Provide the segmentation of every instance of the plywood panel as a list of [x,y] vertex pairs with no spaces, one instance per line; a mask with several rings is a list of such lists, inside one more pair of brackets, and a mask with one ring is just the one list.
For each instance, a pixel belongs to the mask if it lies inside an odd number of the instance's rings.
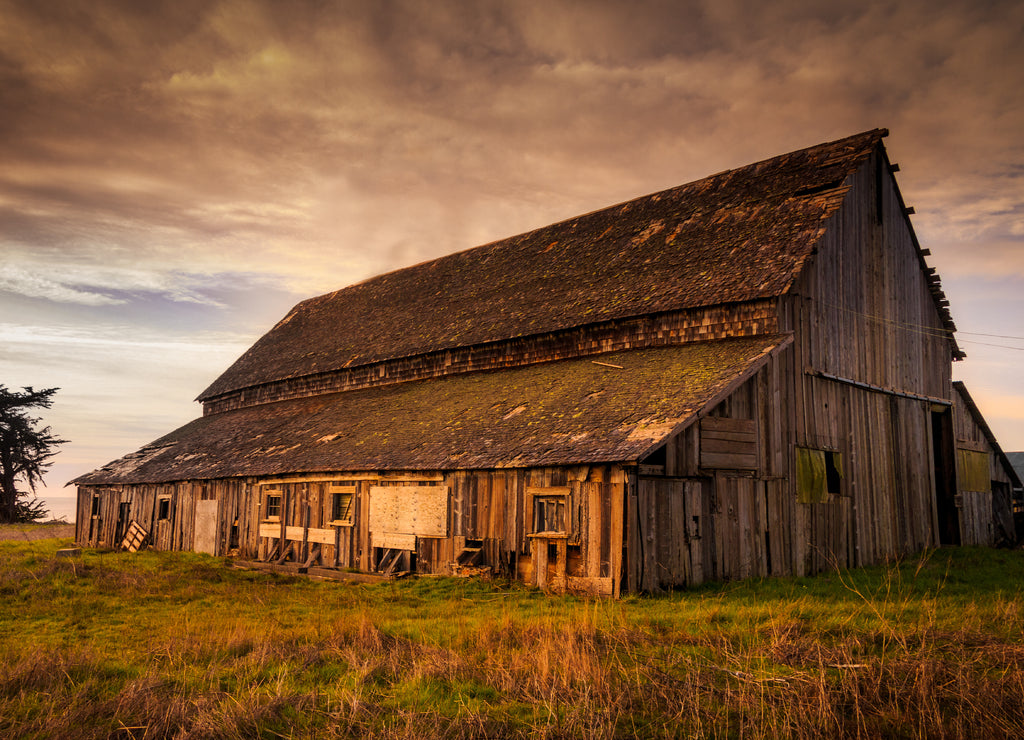
[[398,533],[432,537],[448,537],[448,516],[449,488],[445,486],[370,486],[370,505],[369,530],[375,533]]
[[211,500],[200,500],[195,502],[195,515],[193,547],[194,551],[213,555],[217,555],[217,520],[218,502],[214,499]]

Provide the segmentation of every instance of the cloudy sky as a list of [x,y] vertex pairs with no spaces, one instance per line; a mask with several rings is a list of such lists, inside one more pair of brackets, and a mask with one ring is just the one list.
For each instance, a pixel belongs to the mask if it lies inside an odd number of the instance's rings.
[[1024,2],[725,1],[694,2],[340,2],[0,0],[0,384],[62,388],[46,421],[69,440],[47,480],[53,495],[69,479],[139,447],[201,413],[193,398],[297,301],[394,268],[469,247],[780,153],[876,127],[891,129],[886,143],[920,238],[943,280],[968,358],[956,367],[1007,450],[1024,449],[1024,249]]

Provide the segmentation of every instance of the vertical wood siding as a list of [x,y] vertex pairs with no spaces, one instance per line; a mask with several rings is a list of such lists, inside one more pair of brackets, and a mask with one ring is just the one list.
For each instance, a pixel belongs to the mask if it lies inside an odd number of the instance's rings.
[[[118,547],[115,533],[120,503],[129,503],[128,520],[138,522],[149,534],[149,544],[159,550],[193,550],[196,501],[217,500],[216,554],[255,560],[278,560],[336,568],[377,569],[382,554],[369,527],[370,487],[375,486],[444,485],[450,493],[447,536],[416,536],[407,560],[420,573],[453,573],[462,550],[479,544],[482,553],[479,566],[555,590],[570,590],[612,595],[620,587],[625,473],[616,466],[585,466],[570,468],[519,469],[370,475],[344,472],[299,478],[259,479],[254,478],[78,488],[77,541],[91,547]],[[533,536],[533,513],[528,504],[530,488],[568,490],[567,531],[561,559],[547,558],[546,544],[539,544]],[[353,486],[352,527],[332,524],[331,485]],[[279,519],[268,520],[263,514],[268,489],[281,497]],[[545,548],[544,573],[539,573],[535,565],[539,548]],[[95,520],[90,515],[93,496],[99,496],[100,512]],[[162,497],[169,501],[167,519],[158,519]]]

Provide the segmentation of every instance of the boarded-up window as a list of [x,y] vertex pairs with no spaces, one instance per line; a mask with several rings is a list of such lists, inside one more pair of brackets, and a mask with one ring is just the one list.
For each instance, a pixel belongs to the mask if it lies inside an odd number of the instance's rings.
[[370,491],[370,503],[369,526],[374,535],[376,547],[381,535],[390,534],[415,535],[422,537],[448,537],[448,508],[449,490],[447,486],[371,486]]
[[991,483],[988,453],[962,449],[958,449],[958,486],[961,491],[966,491],[987,493],[991,491]]
[[547,532],[562,533],[566,532],[566,496],[536,496],[534,500],[534,532]]
[[567,486],[527,486],[524,504],[528,513],[526,525],[529,531],[535,534],[550,533],[568,535],[574,525],[568,513],[571,489]]
[[821,503],[829,501],[832,495],[839,495],[841,491],[841,480],[843,476],[841,454],[834,451],[796,447],[797,499],[799,503]]
[[700,420],[700,464],[701,468],[754,470],[758,469],[759,451],[756,421],[749,419],[737,419],[718,417],[706,417]]

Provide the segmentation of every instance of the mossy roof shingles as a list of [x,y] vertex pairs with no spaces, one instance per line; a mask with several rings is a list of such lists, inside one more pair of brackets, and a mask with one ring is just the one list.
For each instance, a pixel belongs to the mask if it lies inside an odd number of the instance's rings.
[[576,359],[494,371],[473,373],[259,405],[202,417],[138,451],[74,481],[80,484],[142,483],[300,472],[465,469],[637,461],[738,380],[754,372],[771,352],[791,341],[785,336],[761,336],[624,352],[592,358]]
[[766,160],[493,243],[380,276],[300,303],[198,397],[204,399],[258,384],[440,350],[550,332],[576,326],[658,312],[773,297],[785,293],[847,191],[843,182],[865,162],[887,132],[876,130]]

